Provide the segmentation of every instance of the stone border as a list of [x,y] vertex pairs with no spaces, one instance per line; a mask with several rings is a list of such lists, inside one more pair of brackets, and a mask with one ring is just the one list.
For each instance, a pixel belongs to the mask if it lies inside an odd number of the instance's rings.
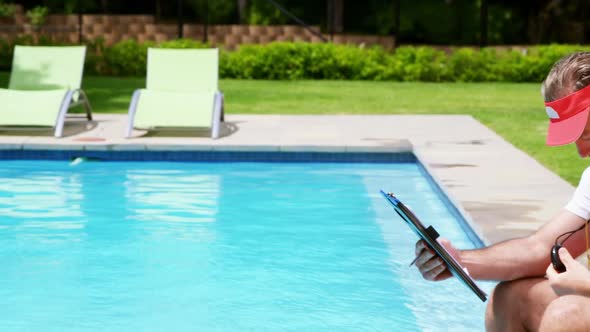
[[[154,16],[148,15],[82,15],[82,27],[81,31],[83,40],[91,41],[104,37],[105,45],[109,46],[123,40],[132,39],[142,42],[148,41],[161,42],[178,38],[178,28],[177,24],[157,22]],[[307,42],[322,42],[322,39],[301,26],[287,25],[260,26],[256,25],[208,25],[207,30],[207,42],[214,47],[221,47],[232,50],[243,44],[265,44],[276,41]],[[30,35],[37,40],[43,36],[65,43],[77,43],[79,39],[79,17],[75,15],[48,15],[46,23],[38,28],[32,27],[27,20],[21,6],[12,21],[0,21],[0,38],[11,40],[24,35]],[[387,49],[394,49],[394,37],[390,36],[359,35],[349,34],[335,34],[332,42],[339,44],[370,45],[380,45]],[[183,24],[183,37],[196,40],[204,40],[205,26],[201,24]],[[322,35],[327,41],[331,38],[327,35]],[[313,27],[314,31],[319,31],[319,27]]]

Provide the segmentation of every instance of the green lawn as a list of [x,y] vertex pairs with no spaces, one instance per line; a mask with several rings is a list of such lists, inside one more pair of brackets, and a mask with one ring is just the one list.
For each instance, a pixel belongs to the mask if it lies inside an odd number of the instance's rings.
[[[532,156],[572,184],[577,184],[580,175],[587,163],[578,157],[574,146],[558,147],[548,147],[543,144],[547,121],[538,84],[486,83],[420,83],[337,81],[256,81],[222,80],[219,85],[226,96],[226,113],[271,114],[469,114],[502,136],[511,143]],[[133,90],[144,86],[145,82],[143,78],[84,77],[84,86],[95,112],[116,113],[126,113]],[[0,73],[0,86],[7,86],[8,73]]]

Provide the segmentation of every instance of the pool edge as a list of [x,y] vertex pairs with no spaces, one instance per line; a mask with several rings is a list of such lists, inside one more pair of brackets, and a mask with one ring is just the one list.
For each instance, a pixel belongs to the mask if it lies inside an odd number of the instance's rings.
[[436,191],[438,196],[442,199],[449,211],[459,220],[461,228],[465,231],[471,241],[479,248],[488,245],[489,241],[480,228],[467,211],[462,206],[459,201],[454,198],[446,188],[442,182],[434,173],[424,160],[424,158],[415,150],[412,152],[421,171],[427,178]]

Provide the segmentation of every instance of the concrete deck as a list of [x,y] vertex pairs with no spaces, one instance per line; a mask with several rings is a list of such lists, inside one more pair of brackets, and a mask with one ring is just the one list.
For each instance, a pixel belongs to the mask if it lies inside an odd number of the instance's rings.
[[494,243],[505,239],[528,234],[547,221],[563,207],[574,191],[572,186],[469,116],[353,116],[227,115],[222,130],[222,138],[211,140],[207,131],[195,132],[134,132],[134,138],[123,138],[126,116],[97,114],[91,124],[77,119],[69,120],[65,128],[65,138],[53,139],[51,130],[31,131],[0,130],[0,149],[178,150],[246,150],[279,151],[413,151],[472,225],[474,229],[486,243]]

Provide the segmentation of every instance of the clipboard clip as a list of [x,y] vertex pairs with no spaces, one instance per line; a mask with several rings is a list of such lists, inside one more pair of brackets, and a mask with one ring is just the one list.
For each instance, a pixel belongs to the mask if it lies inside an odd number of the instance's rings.
[[430,226],[426,228],[426,233],[434,240],[435,240],[440,236],[438,232],[435,230],[433,226]]

